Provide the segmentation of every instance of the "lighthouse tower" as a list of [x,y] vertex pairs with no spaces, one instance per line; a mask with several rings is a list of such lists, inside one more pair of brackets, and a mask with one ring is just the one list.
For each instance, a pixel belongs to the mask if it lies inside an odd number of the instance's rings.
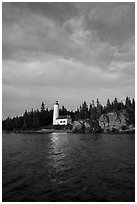
[[59,117],[59,105],[57,100],[55,104],[54,104],[53,117],[53,125],[57,125],[58,123],[56,119]]

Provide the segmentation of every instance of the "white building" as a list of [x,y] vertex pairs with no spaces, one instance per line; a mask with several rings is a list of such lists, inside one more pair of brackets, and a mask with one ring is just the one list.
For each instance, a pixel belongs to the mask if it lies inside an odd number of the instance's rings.
[[70,116],[69,115],[65,115],[59,116],[59,105],[57,100],[55,104],[54,103],[53,116],[53,125],[65,125],[73,123],[72,122],[72,120]]

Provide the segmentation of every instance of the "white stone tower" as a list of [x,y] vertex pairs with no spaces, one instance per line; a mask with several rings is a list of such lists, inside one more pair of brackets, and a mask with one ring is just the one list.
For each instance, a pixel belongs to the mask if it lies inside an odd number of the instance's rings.
[[53,117],[53,125],[57,125],[57,120],[56,120],[59,116],[59,105],[57,100],[55,104],[54,104]]

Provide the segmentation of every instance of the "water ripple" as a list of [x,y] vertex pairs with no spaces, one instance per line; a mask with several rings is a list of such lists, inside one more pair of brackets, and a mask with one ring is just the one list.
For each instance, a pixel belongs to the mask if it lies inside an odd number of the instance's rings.
[[134,201],[135,197],[135,156],[134,135],[110,135],[98,134],[94,135],[86,134],[62,134],[57,133],[53,134],[38,135],[28,134],[23,135],[13,134],[10,135],[6,134],[3,135],[3,164],[2,168],[3,172],[3,201],[16,202],[53,202],[57,201],[78,202],[119,202],[124,201],[122,202]]

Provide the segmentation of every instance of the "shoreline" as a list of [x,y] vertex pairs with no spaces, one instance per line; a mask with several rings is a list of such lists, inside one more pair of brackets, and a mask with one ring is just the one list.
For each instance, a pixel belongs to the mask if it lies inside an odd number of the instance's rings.
[[8,134],[13,133],[18,134],[22,133],[20,134],[35,134],[39,133],[37,134],[53,133],[65,133],[80,134],[103,134],[101,133],[106,134],[135,134],[135,130],[130,130],[122,131],[110,132],[112,131],[108,132],[73,132],[70,130],[63,130],[47,129],[43,129],[39,130],[34,130],[18,131],[8,131],[2,130],[2,133],[6,133]]

